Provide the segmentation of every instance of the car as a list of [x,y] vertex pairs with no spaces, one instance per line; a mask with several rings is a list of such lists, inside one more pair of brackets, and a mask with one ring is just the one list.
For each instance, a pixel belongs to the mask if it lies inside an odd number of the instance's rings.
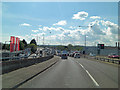
[[96,54],[90,53],[89,56],[96,56]]
[[67,59],[67,55],[68,54],[65,53],[61,54],[61,59]]
[[80,58],[80,54],[79,53],[75,53],[74,56],[74,58]]
[[116,53],[112,53],[108,55],[108,58],[118,58],[119,60],[120,56],[120,55],[114,54]]
[[70,53],[69,56],[72,57],[72,54],[74,53]]

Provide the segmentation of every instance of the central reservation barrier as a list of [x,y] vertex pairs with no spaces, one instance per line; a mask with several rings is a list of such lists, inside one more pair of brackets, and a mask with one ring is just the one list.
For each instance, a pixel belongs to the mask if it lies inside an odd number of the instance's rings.
[[26,59],[28,58],[19,60],[6,61],[3,61],[2,64],[2,74],[10,72],[16,70],[20,68],[26,67],[39,63],[50,59],[54,57],[53,55],[51,56],[49,56],[36,58]]

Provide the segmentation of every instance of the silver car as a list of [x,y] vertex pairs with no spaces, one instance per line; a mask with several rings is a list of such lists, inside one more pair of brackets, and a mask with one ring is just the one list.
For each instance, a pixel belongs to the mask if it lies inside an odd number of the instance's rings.
[[79,53],[75,53],[74,58],[80,58],[80,54]]

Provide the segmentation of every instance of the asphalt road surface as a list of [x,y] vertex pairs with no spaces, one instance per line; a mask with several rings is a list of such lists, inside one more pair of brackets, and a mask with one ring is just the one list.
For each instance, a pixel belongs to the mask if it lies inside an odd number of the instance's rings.
[[17,88],[118,88],[118,67],[116,66],[111,65],[103,63],[102,63],[95,61],[84,59],[85,58],[75,59],[70,57],[67,59],[62,59],[56,64],[44,72],[40,74],[34,78],[29,81],[25,83],[19,87]]

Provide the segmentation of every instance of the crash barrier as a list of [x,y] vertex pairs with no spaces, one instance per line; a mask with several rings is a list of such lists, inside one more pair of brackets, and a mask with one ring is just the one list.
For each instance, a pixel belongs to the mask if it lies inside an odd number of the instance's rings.
[[[29,58],[38,58],[43,56],[32,56],[28,55],[30,56],[21,56],[9,57],[4,57],[0,58],[0,61],[8,61],[15,60],[19,60]],[[49,56],[51,55],[46,55]]]
[[[0,61],[5,61],[18,60],[25,59],[30,57],[33,58],[37,58],[37,56],[30,56],[31,54],[28,56],[18,56],[8,57],[4,57],[0,58]],[[40,57],[39,55],[38,57]]]
[[54,57],[53,54],[52,56],[42,57],[37,58],[33,58],[27,59],[29,58],[18,60],[6,61],[2,62],[2,74],[10,72],[16,70],[20,68],[27,67],[31,65],[39,63],[50,59]]
[[90,59],[89,58],[98,60],[108,62],[118,64],[120,64],[120,59],[113,58],[109,58],[100,56],[91,56],[85,55],[82,57],[86,58]]
[[16,56],[14,57],[4,57],[0,58],[0,61],[8,61],[15,60],[19,60],[24,59],[29,57],[30,56],[26,56],[18,57],[20,56]]

